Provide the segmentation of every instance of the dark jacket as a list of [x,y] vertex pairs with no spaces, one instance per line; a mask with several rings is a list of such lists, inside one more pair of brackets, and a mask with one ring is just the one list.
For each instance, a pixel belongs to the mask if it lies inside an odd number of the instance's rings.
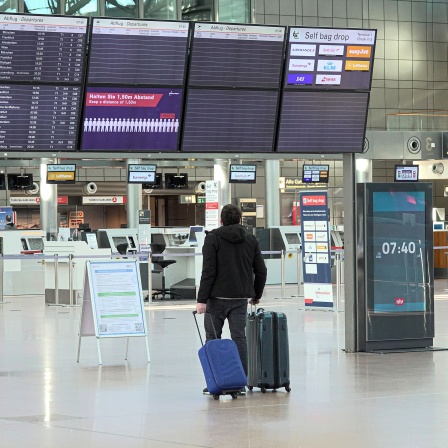
[[5,224],[4,230],[17,230],[17,226],[12,222],[10,222]]
[[205,239],[203,249],[203,264],[201,280],[197,299],[198,303],[206,303],[209,298],[254,298],[258,300],[261,298],[266,281],[267,271],[257,240],[253,235],[248,235],[243,227],[237,223],[233,225],[223,226],[208,233]]

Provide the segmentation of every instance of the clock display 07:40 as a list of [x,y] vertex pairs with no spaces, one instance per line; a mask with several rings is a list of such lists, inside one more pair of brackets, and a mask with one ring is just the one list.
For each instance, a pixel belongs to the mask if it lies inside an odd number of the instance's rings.
[[382,245],[382,253],[385,255],[398,253],[399,254],[403,253],[406,254],[408,253],[413,255],[416,251],[416,246],[415,242],[411,241],[407,242],[405,241],[401,243],[402,244],[392,241],[390,242],[384,242]]

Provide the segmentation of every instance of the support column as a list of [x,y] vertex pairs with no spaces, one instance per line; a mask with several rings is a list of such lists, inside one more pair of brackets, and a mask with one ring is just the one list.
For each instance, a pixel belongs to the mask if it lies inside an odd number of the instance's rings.
[[355,154],[343,154],[343,194],[344,216],[344,260],[345,302],[345,348],[346,352],[352,353],[357,351],[357,259],[356,246],[357,242],[356,227],[356,205],[355,158]]
[[[129,184],[128,182],[126,191],[127,191],[126,207],[127,213],[127,227],[138,229],[138,213],[142,208],[142,184]],[[127,170],[129,164],[138,164],[142,162],[138,159],[127,159],[126,164]]]
[[216,159],[214,166],[214,180],[220,182],[220,197],[223,205],[230,204],[231,202],[231,194],[229,180],[229,170],[230,160]]
[[50,185],[46,183],[47,175],[47,164],[52,163],[57,163],[57,160],[45,158],[40,159],[40,229],[46,232],[47,240],[57,240],[58,231],[57,214],[57,185]]
[[265,179],[266,201],[266,228],[269,228],[280,225],[280,197],[279,188],[280,166],[279,160],[265,160]]

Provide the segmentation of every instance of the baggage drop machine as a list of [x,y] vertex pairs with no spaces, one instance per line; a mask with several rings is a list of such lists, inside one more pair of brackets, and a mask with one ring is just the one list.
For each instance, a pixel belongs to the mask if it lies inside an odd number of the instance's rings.
[[[293,284],[297,284],[298,278],[298,262],[301,255],[301,226],[280,226],[270,228],[270,251],[284,251],[285,257],[285,283]],[[281,284],[281,255],[275,254],[265,260],[268,272],[267,280],[267,284]]]

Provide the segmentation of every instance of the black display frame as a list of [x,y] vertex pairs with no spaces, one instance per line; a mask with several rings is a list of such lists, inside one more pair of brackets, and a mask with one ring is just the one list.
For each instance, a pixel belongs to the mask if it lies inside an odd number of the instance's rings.
[[[306,184],[323,183],[329,183],[330,168],[329,164],[322,165],[314,164],[304,164],[302,167],[302,183]],[[309,180],[311,181],[305,181],[304,174],[305,176],[305,167],[308,166],[319,167],[319,181],[315,181]],[[326,171],[327,175],[326,180],[322,180],[320,179],[320,175],[321,171]],[[325,169],[320,169],[320,168],[325,167],[327,168]]]
[[[432,211],[433,201],[433,191],[431,183],[369,183],[357,184],[357,240],[358,276],[357,347],[358,351],[367,351],[422,348],[431,346],[434,335],[434,279]],[[374,276],[374,259],[377,255],[373,247],[374,224],[373,195],[378,192],[383,193],[397,192],[404,193],[410,193],[423,192],[425,199],[425,255],[425,268],[423,272],[422,286],[424,290],[424,311],[393,312],[375,312],[374,305],[373,281],[378,281]],[[376,333],[383,335],[374,337],[368,335],[374,325]],[[391,238],[389,233],[386,237]]]
[[[278,131],[281,102],[285,63],[284,63],[287,40],[287,35],[289,27],[284,25],[257,24],[221,22],[191,22],[190,32],[191,31],[189,62],[188,73],[185,85],[185,92],[182,117],[182,127],[180,135],[180,142],[179,151],[185,153],[192,152],[183,149],[183,144],[185,127],[184,124],[186,118],[188,102],[188,97],[190,90],[218,90],[241,91],[276,91],[278,95],[275,114],[274,129],[271,149],[263,152],[267,154],[275,152],[277,135]],[[241,26],[283,28],[284,32],[282,55],[280,63],[279,80],[277,88],[251,88],[212,86],[201,86],[190,85],[190,73],[192,56],[194,51],[194,35],[195,27],[200,24]],[[215,151],[198,148],[195,153],[213,154],[215,152],[226,154],[231,153],[239,153],[254,154],[257,152],[252,150],[234,149]]]
[[[95,19],[103,19],[110,20],[110,17],[95,16],[90,18],[91,24],[88,35],[89,49],[89,56],[85,64],[86,68],[85,85],[84,93],[82,99],[82,109],[80,114],[81,118],[79,128],[79,132],[80,138],[78,144],[78,152],[88,154],[107,154],[130,153],[166,153],[173,154],[180,151],[181,140],[181,136],[184,120],[187,87],[186,83],[188,74],[190,46],[192,30],[193,29],[192,22],[182,22],[188,25],[187,37],[185,47],[185,56],[183,81],[181,85],[173,85],[149,83],[141,84],[111,83],[91,83],[88,78],[90,63],[90,52],[94,25],[93,23]],[[90,150],[82,149],[82,142],[83,138],[82,123],[84,124],[86,104],[86,94],[88,87],[121,88],[133,88],[137,89],[142,88],[182,89],[180,105],[179,129],[178,131],[176,148],[171,150],[157,149],[132,149],[108,150],[110,149]],[[165,20],[143,19],[125,18],[126,22],[148,22],[179,23],[179,20]]]
[[[157,166],[154,164],[129,164],[127,167],[127,183],[130,184],[150,184],[155,183],[156,179],[157,170]],[[143,181],[139,182],[131,181],[130,178],[130,173],[132,172],[143,173],[147,173],[149,172],[154,174],[154,182],[147,182]],[[153,166],[155,170],[135,171],[131,170],[132,165],[133,166],[143,166],[141,165]]]
[[[76,164],[72,163],[62,163],[58,164],[47,164],[47,168],[46,181],[47,184],[58,185],[71,185],[76,184]],[[57,181],[48,179],[48,175],[49,171],[48,170],[48,166],[60,166],[63,165],[68,165],[66,166],[73,165],[75,170],[71,171],[64,171],[62,172],[72,173],[73,171],[74,177],[73,175],[73,180],[65,181],[61,180]]]
[[14,152],[37,152],[39,153],[52,151],[61,152],[77,153],[79,151],[81,139],[81,135],[80,131],[82,124],[84,98],[86,83],[86,79],[88,60],[87,56],[89,45],[89,35],[91,19],[90,17],[82,16],[70,16],[59,14],[49,16],[48,14],[28,14],[17,12],[19,13],[1,13],[5,15],[17,16],[34,17],[70,18],[74,20],[86,20],[86,32],[84,38],[83,69],[81,73],[81,80],[79,83],[69,82],[56,82],[17,81],[0,80],[0,84],[14,85],[33,86],[66,87],[74,87],[79,86],[80,90],[77,109],[78,113],[76,118],[75,133],[75,138],[74,149],[52,149],[48,148],[44,149],[32,148],[26,148],[20,149],[8,148],[7,151]]
[[[418,182],[419,178],[419,165],[410,165],[396,164],[394,168],[394,182]],[[417,174],[417,178],[415,180],[413,179],[398,179],[397,175],[399,169],[411,169],[415,170]]]
[[254,184],[256,183],[257,173],[257,165],[255,164],[244,164],[243,166],[251,166],[255,168],[255,170],[251,171],[237,171],[239,172],[252,173],[254,174],[254,178],[249,180],[238,180],[232,179],[232,166],[241,166],[240,164],[230,164],[229,171],[229,183],[240,184]]

